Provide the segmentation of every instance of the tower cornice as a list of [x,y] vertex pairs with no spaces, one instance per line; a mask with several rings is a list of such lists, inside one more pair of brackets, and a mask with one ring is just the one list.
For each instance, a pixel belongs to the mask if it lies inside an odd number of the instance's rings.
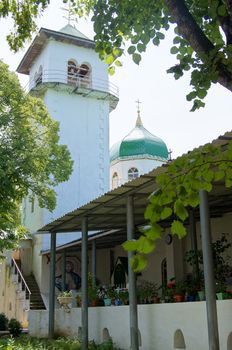
[[30,68],[37,57],[41,52],[47,43],[49,39],[53,38],[54,40],[75,45],[78,46],[93,49],[95,48],[95,42],[89,39],[65,33],[44,28],[41,28],[21,61],[17,69],[18,73],[29,75]]

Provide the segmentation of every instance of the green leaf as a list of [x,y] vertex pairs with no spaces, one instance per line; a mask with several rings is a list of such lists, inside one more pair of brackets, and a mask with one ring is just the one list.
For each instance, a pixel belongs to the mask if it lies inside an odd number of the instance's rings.
[[155,244],[154,240],[149,239],[149,238],[142,235],[141,235],[137,241],[137,251],[141,252],[139,253],[147,254],[151,253],[155,248]]
[[160,44],[160,40],[157,36],[155,37],[154,37],[152,41],[155,46],[158,46]]
[[145,45],[141,43],[140,42],[137,46],[138,51],[141,52],[145,52],[146,50],[146,45]]
[[194,208],[198,205],[200,201],[199,196],[200,195],[196,192],[191,192],[188,197],[188,201],[190,206]]
[[156,34],[159,39],[162,40],[166,37],[165,36],[162,32],[157,32]]
[[179,239],[180,239],[186,236],[186,229],[183,224],[183,223],[177,220],[174,220],[171,226],[171,231],[172,233],[177,235]]
[[175,46],[173,46],[170,51],[172,55],[173,54],[177,54],[179,52],[179,48]]
[[203,189],[207,191],[207,192],[211,192],[212,190],[212,184],[210,182],[206,182],[206,181],[202,183],[201,189]]
[[115,58],[112,54],[110,55],[109,55],[105,58],[104,62],[105,60],[105,64],[106,62],[109,66],[110,65],[114,62]]
[[138,254],[136,255],[135,255],[130,259],[130,263],[133,271],[136,272],[140,272],[144,270],[147,267],[148,263],[147,257],[143,255]]
[[153,223],[151,227],[143,233],[145,234],[143,235],[147,235],[145,236],[150,239],[155,241],[157,239],[161,238],[162,227],[158,224],[157,223]]
[[202,99],[206,97],[205,96],[207,95],[207,90],[205,89],[198,89],[197,92],[197,96]]
[[141,55],[137,53],[134,53],[132,57],[133,57],[133,61],[137,64],[139,64],[141,60]]
[[128,51],[129,54],[134,54],[136,50],[136,47],[134,46],[130,46],[127,51]]
[[228,15],[227,10],[224,4],[220,5],[217,9],[217,11],[218,15],[223,17],[227,15],[227,13]]
[[222,170],[217,170],[219,171],[215,171],[214,174],[214,180],[217,181],[218,181],[224,178],[225,174],[226,173]]
[[179,218],[183,221],[188,217],[188,212],[184,206],[183,203],[179,198],[174,204],[174,211]]
[[129,240],[127,241],[122,244],[123,248],[127,251],[136,251],[138,246],[138,241],[136,240]]
[[122,63],[118,60],[116,60],[115,63],[116,66],[121,67],[122,65]]
[[115,68],[116,67],[113,66],[109,67],[108,71],[109,73],[110,76],[111,74],[111,76],[115,74]]
[[144,217],[146,220],[149,220],[151,217],[153,213],[153,205],[149,204],[148,204],[145,210]]
[[172,215],[172,209],[169,207],[164,207],[161,213],[161,219],[163,220],[167,218]]

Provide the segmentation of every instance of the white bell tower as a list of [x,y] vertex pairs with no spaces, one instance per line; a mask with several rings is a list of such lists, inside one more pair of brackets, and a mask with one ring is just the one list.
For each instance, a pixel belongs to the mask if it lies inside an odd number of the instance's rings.
[[116,106],[118,102],[118,89],[108,81],[108,66],[100,60],[94,49],[96,44],[69,24],[59,31],[55,31],[41,28],[19,65],[17,72],[29,75],[29,89],[30,93],[43,99],[52,117],[60,122],[60,143],[68,145],[74,164],[73,173],[68,181],[59,185],[55,189],[57,193],[57,205],[55,210],[51,213],[47,210],[39,208],[36,199],[33,205],[26,198],[23,207],[24,224],[34,233],[40,227],[102,194],[108,190],[109,178],[109,114]]

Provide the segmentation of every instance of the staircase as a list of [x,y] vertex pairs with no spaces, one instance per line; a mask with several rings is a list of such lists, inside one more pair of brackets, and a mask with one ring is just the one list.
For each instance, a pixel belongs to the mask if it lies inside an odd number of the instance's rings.
[[46,308],[42,299],[38,285],[35,279],[34,275],[30,274],[32,275],[25,277],[24,278],[31,293],[30,298],[30,310],[45,310]]

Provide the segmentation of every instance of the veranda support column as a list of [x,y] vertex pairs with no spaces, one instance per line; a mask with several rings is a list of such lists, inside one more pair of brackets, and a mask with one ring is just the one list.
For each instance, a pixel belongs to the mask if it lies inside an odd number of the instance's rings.
[[56,260],[56,233],[52,231],[51,235],[50,254],[50,280],[49,299],[49,338],[54,338],[54,329],[55,309],[55,280]]
[[88,278],[87,259],[88,249],[87,245],[88,241],[88,222],[86,217],[82,218],[82,236],[81,257],[81,280],[82,286],[81,284],[82,312],[82,350],[84,350],[88,349]]
[[92,271],[93,285],[95,288],[96,284],[96,241],[95,238],[92,242]]
[[62,291],[65,291],[66,289],[66,250],[63,250],[62,253],[62,272],[61,270],[62,278]]
[[[190,230],[191,244],[191,249],[196,253],[198,250],[197,241],[196,228],[196,224],[193,210],[190,210],[189,215]],[[193,265],[193,274],[194,278],[198,280],[199,278],[199,267],[197,255]]]
[[[131,349],[134,350],[139,350],[138,333],[138,325],[137,306],[136,285],[136,281],[135,274],[131,268],[130,263],[130,259],[133,255],[135,253],[131,252],[128,252],[128,265],[129,287],[129,298],[130,320],[130,327]],[[129,240],[134,239],[134,217],[133,202],[133,198],[132,196],[128,196],[127,201],[127,239]]]
[[200,223],[202,239],[203,264],[204,272],[205,284],[206,300],[207,316],[208,330],[209,350],[219,350],[219,344],[218,325],[217,314],[216,301],[215,286],[213,264],[213,260],[211,244],[211,236],[210,221],[208,199],[208,193],[204,190],[200,190],[199,194],[200,196]]

